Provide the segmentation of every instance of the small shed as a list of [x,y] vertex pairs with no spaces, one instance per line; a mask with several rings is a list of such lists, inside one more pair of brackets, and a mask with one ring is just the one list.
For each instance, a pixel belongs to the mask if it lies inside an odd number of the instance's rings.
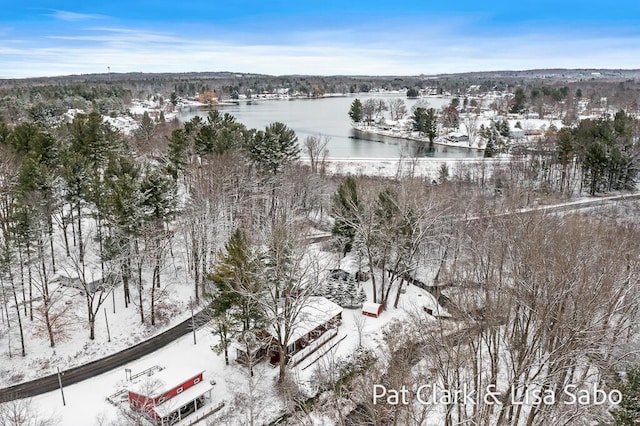
[[375,318],[378,318],[381,313],[382,313],[383,309],[383,305],[381,304],[376,303],[372,302],[364,302],[362,308],[362,314],[368,316]]

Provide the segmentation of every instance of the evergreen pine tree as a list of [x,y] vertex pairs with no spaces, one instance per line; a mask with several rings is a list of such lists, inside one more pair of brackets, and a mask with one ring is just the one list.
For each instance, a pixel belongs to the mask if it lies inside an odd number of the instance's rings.
[[356,231],[354,236],[353,245],[353,249],[357,257],[357,265],[358,269],[356,273],[355,277],[357,281],[364,281],[364,277],[366,276],[366,272],[362,270],[364,269],[368,270],[369,268],[365,266],[367,259],[366,243],[364,235],[360,232]]
[[619,384],[616,388],[622,395],[622,401],[611,412],[614,419],[612,426],[632,426],[637,425],[640,418],[640,369],[638,366],[627,369],[624,380],[620,380]]
[[509,112],[517,114],[524,112],[526,105],[526,95],[523,88],[517,88],[515,92],[511,107]]
[[351,250],[356,231],[355,226],[359,213],[360,205],[357,182],[352,176],[347,176],[340,185],[336,193],[332,196],[331,211],[335,218],[335,222],[332,230],[332,234],[337,237],[343,239],[343,256]]
[[346,289],[346,282],[342,280],[337,280],[336,283],[336,294],[334,302],[343,307],[347,307],[348,303],[348,299]]
[[227,309],[235,306],[236,310],[234,314],[237,321],[241,326],[242,331],[247,331],[256,327],[262,320],[260,312],[255,305],[254,298],[261,290],[259,282],[256,278],[256,268],[253,250],[244,232],[240,229],[236,229],[225,245],[225,250],[218,255],[219,261],[215,266],[215,270],[209,278],[218,290],[216,297],[227,300],[221,307]]
[[164,222],[172,218],[176,210],[176,193],[177,189],[175,183],[159,169],[150,169],[141,183],[140,189],[143,195],[142,205],[144,206],[148,221],[156,223],[159,227]]
[[338,297],[338,293],[337,284],[336,280],[332,279],[329,279],[326,286],[325,297],[335,303],[337,303]]
[[345,288],[345,305],[350,308],[358,307],[358,297],[356,284],[354,278],[347,281]]
[[104,122],[102,117],[99,113],[94,111],[89,114],[79,114],[74,119],[66,128],[69,134],[70,148],[70,152],[77,154],[87,159],[91,166],[100,169],[105,166],[110,156],[118,148],[122,146],[122,142],[119,138],[118,133],[111,126]]
[[278,174],[288,164],[298,159],[300,151],[297,141],[298,139],[294,131],[281,122],[275,122],[266,127],[264,131],[258,131],[246,144],[245,148],[250,159],[264,172],[273,175]]
[[406,96],[409,98],[418,98],[420,94],[419,95],[419,91],[415,88],[409,88],[406,93]]
[[362,103],[357,97],[352,103],[350,107],[349,113],[349,116],[354,123],[358,123],[362,121],[363,117]]
[[168,152],[167,156],[169,164],[167,166],[168,171],[176,182],[180,173],[184,172],[188,159],[189,140],[184,129],[176,129],[172,131],[171,135],[168,139]]
[[10,131],[8,126],[7,125],[4,121],[1,115],[0,116],[0,145],[4,145],[8,143],[9,142],[9,138],[12,132]]
[[142,117],[137,130],[136,129],[135,135],[140,139],[145,141],[149,141],[153,136],[156,130],[156,125],[146,110]]
[[217,349],[225,354],[225,360],[228,366],[228,346],[238,333],[251,333],[262,327],[264,322],[263,315],[254,302],[255,298],[259,291],[259,284],[255,276],[256,270],[252,251],[249,242],[241,229],[236,229],[225,245],[225,250],[218,255],[219,261],[209,279],[214,285],[214,291],[206,295],[211,303],[211,314],[216,325],[215,331],[221,339]]
[[142,173],[140,166],[136,162],[125,156],[111,157],[106,169],[104,177],[106,188],[106,216],[110,232],[105,242],[110,257],[119,261],[121,266],[125,306],[126,308],[131,301],[130,297],[129,284],[132,277],[132,270],[133,242],[140,234],[144,219],[143,210],[143,203],[144,197],[141,191]]
[[484,134],[483,135],[486,139],[486,144],[484,152],[484,157],[489,158],[493,157],[498,153],[499,135],[494,123],[489,128],[484,130]]
[[367,296],[365,291],[363,287],[361,285],[359,290],[358,297],[358,301],[360,304],[361,307],[363,303],[367,301]]

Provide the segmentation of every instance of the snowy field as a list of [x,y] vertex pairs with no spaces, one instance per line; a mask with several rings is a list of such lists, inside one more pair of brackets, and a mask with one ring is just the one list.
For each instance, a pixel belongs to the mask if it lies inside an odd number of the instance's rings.
[[505,164],[509,161],[509,157],[483,159],[479,158],[416,158],[406,157],[404,158],[329,158],[325,161],[326,167],[326,172],[330,174],[394,178],[411,177],[421,177],[431,180],[437,180],[443,163],[447,165],[450,175],[454,175],[457,169],[470,166],[479,168],[484,164],[489,170],[495,165]]

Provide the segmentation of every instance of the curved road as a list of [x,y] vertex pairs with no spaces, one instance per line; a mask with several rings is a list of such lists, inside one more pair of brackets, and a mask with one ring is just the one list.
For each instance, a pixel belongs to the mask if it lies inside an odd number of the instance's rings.
[[[114,354],[69,370],[62,371],[62,380],[63,386],[71,385],[114,369],[155,351],[188,333],[192,332],[192,320],[189,318],[164,332],[136,345]],[[0,389],[0,402],[5,402],[17,399],[31,397],[58,389],[59,387],[57,373],[38,379],[22,383],[6,388]],[[203,310],[193,316],[196,328],[200,327],[209,320]]]
[[[67,370],[62,373],[63,386],[70,385],[109,371],[155,351],[192,331],[191,317],[170,329],[150,339],[117,353],[81,366]],[[57,373],[42,378],[0,389],[0,403],[12,400],[31,397],[58,389],[59,385]],[[506,215],[531,213],[535,211],[541,211],[552,213],[600,206],[621,201],[628,201],[640,199],[640,192],[626,195],[612,196],[560,204],[510,212],[499,215],[492,215],[496,217]],[[209,320],[202,310],[194,317],[196,329]],[[318,242],[327,239],[329,235],[319,235],[309,239],[311,243]],[[482,218],[465,218],[471,221]]]

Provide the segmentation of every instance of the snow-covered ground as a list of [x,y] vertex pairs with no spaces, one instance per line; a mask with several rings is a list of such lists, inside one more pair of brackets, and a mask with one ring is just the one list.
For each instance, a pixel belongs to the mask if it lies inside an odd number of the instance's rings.
[[[432,180],[437,180],[443,164],[447,165],[450,175],[453,175],[456,169],[460,167],[485,165],[489,171],[495,166],[509,161],[509,157],[487,158],[454,158],[406,157],[404,158],[328,158],[325,162],[326,172],[330,174],[365,176],[394,177],[422,177]],[[308,159],[303,159],[302,162],[308,162]]]
[[[209,408],[222,402],[226,405],[209,419],[213,424],[248,425],[248,407],[252,407],[258,424],[268,423],[286,413],[287,409],[275,390],[278,370],[264,361],[256,367],[253,379],[249,376],[246,368],[234,362],[235,355],[231,353],[232,364],[225,367],[223,354],[218,355],[212,351],[211,346],[217,344],[217,337],[205,326],[196,332],[197,345],[193,343],[193,335],[184,336],[165,347],[128,365],[74,385],[64,387],[66,406],[62,405],[61,391],[55,391],[33,398],[32,402],[42,416],[54,416],[60,419],[62,425],[111,425],[128,424],[120,409],[106,401],[108,396],[127,386],[125,368],[134,374],[157,365],[174,370],[205,369],[205,381],[215,381]],[[425,291],[410,285],[402,296],[398,309],[390,308],[378,318],[363,317],[359,309],[344,309],[337,337],[331,340],[322,350],[339,341],[337,345],[313,364],[315,354],[287,372],[307,394],[313,394],[317,387],[315,377],[316,367],[324,365],[326,360],[347,359],[357,348],[360,339],[363,347],[375,350],[381,345],[384,326],[395,320],[400,320],[415,311],[422,311],[423,306],[438,312],[439,307],[433,297]],[[361,283],[371,300],[371,282]],[[356,321],[362,319],[366,321],[360,337]],[[247,394],[252,387],[254,391],[254,399]],[[327,418],[324,424],[331,424]]]
[[[161,112],[167,122],[176,118],[176,112],[173,107],[168,101],[161,104],[158,100],[143,100],[133,99],[128,109],[128,115],[119,115],[117,116],[103,115],[103,120],[108,123],[114,128],[126,135],[132,135],[139,126],[140,120],[145,112],[149,114],[150,118],[157,123],[160,119]],[[84,114],[88,112],[77,109],[69,109],[63,116],[64,121],[70,122],[79,114]],[[192,102],[188,105],[203,105],[196,102]]]
[[[38,320],[39,314],[35,312],[33,322],[24,317],[26,357],[20,356],[20,342],[16,324],[12,322],[11,332],[0,335],[0,358],[0,376],[2,387],[55,373],[57,368],[65,370],[125,349],[164,331],[170,326],[179,323],[190,316],[189,297],[194,291],[193,279],[186,274],[186,254],[179,247],[184,245],[178,236],[174,242],[176,250],[173,257],[169,257],[162,274],[161,287],[158,292],[156,326],[149,325],[149,298],[147,284],[143,297],[146,324],[142,326],[137,301],[137,291],[132,287],[132,303],[125,309],[122,283],[108,297],[97,313],[95,328],[96,340],[89,340],[86,299],[81,289],[60,285],[55,277],[76,277],[76,269],[73,263],[73,253],[70,259],[64,255],[63,247],[56,244],[57,273],[52,276],[50,291],[58,309],[66,309],[61,318],[65,323],[60,333],[56,335],[55,347],[50,347],[45,326]],[[97,254],[92,249],[87,252],[87,277],[93,280],[101,277],[99,261],[95,260]],[[151,283],[150,268],[145,266],[142,282]],[[87,220],[85,232],[89,235],[92,230]],[[38,306],[37,299],[33,306]],[[109,329],[107,334],[107,320]]]
[[[133,374],[157,365],[176,371],[198,369],[205,370],[205,380],[215,382],[209,408],[224,402],[224,407],[210,418],[212,424],[246,425],[249,407],[253,409],[257,424],[273,421],[289,410],[274,388],[278,371],[264,362],[257,367],[255,376],[251,380],[245,368],[233,362],[230,366],[224,366],[224,356],[212,352],[211,346],[217,344],[217,337],[205,326],[197,331],[197,344],[194,345],[192,335],[185,336],[152,354],[122,367],[83,382],[63,388],[67,406],[62,406],[62,397],[59,391],[50,392],[32,399],[32,404],[43,416],[58,416],[61,425],[120,425],[129,422],[119,408],[107,402],[107,397],[125,387],[125,369],[130,369]],[[134,306],[125,311],[121,303],[121,294],[116,296],[116,314],[112,314],[111,298],[105,304],[111,332],[111,342],[107,342],[106,326],[101,315],[96,326],[97,341],[89,343],[80,321],[67,340],[57,344],[55,349],[48,348],[46,336],[38,335],[29,336],[30,356],[25,360],[18,356],[8,359],[6,351],[3,355],[2,369],[9,365],[13,374],[25,374],[31,377],[54,373],[58,366],[62,369],[98,358],[109,352],[128,346],[189,316],[189,309],[185,302],[193,290],[191,281],[186,275],[183,261],[177,254],[175,264],[163,278],[168,294],[165,305],[175,305],[163,326],[153,330],[137,325],[140,319]],[[315,372],[317,367],[335,359],[347,359],[356,349],[360,339],[363,346],[374,351],[381,347],[384,326],[395,320],[401,320],[409,314],[425,307],[444,315],[434,298],[425,291],[410,285],[402,296],[398,309],[390,308],[378,318],[363,317],[358,309],[345,309],[337,337],[332,342],[340,341],[334,348],[312,365],[315,355],[289,371],[290,375],[309,396],[315,392]],[[309,249],[319,253],[326,268],[340,267],[352,271],[355,260],[349,257],[342,259],[336,254],[320,251],[321,244],[313,244]],[[85,315],[79,290],[67,289],[69,298],[77,297],[77,314],[80,319]],[[371,301],[371,281],[361,283]],[[356,321],[364,318],[365,324],[360,337]],[[332,424],[329,418],[316,417],[317,424]],[[429,273],[420,275],[424,281],[429,281]],[[253,389],[253,398],[249,394],[249,389]],[[388,160],[396,165],[398,160]]]
[[[433,142],[439,145],[476,150],[485,149],[485,140],[478,133],[481,127],[489,128],[493,121],[503,119],[487,111],[481,115],[461,115],[458,130],[441,129],[440,135]],[[518,118],[505,118],[509,126],[512,142],[525,144],[533,142],[551,128],[559,129],[566,126],[558,119],[544,119],[520,117]],[[416,131],[410,130],[412,126],[412,118],[406,118],[396,121],[387,121],[381,125],[374,125],[358,124],[354,126],[358,131],[379,135],[416,141],[428,142],[428,137],[419,135]]]

